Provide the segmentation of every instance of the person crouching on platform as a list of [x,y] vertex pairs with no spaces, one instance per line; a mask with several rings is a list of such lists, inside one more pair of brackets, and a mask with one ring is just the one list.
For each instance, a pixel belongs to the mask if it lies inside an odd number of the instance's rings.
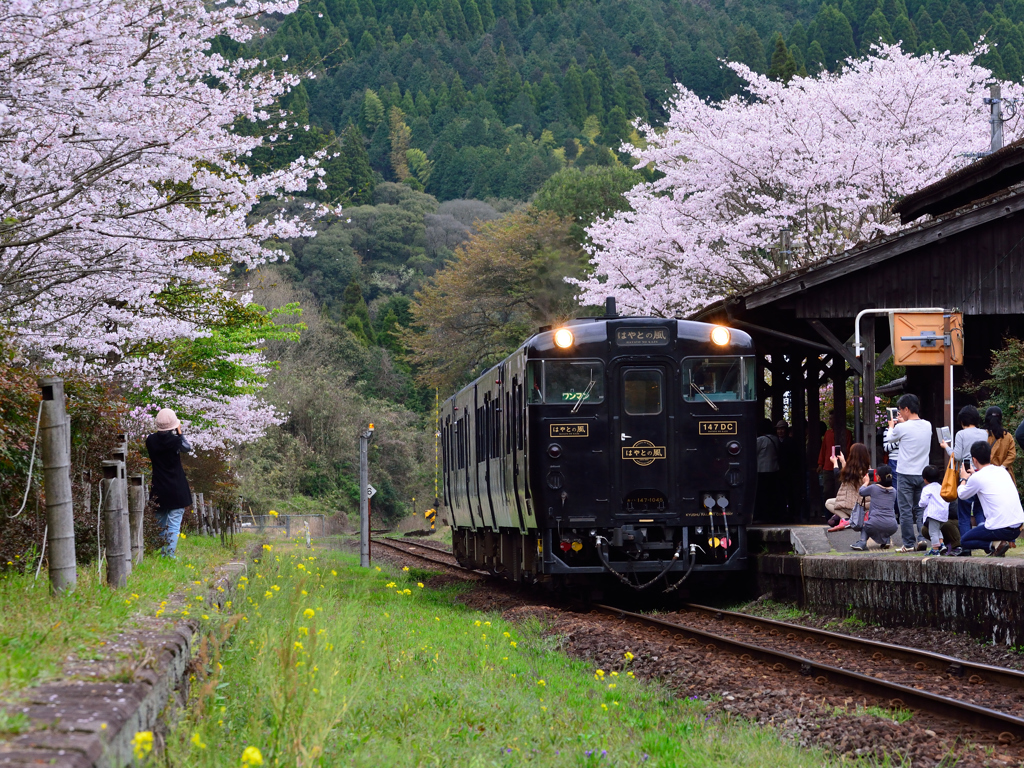
[[866,446],[861,443],[855,443],[850,448],[850,459],[846,459],[841,451],[837,450],[835,456],[831,456],[832,471],[837,473],[837,497],[825,500],[826,509],[832,514],[829,524],[828,533],[842,530],[850,525],[850,518],[855,505],[862,500],[858,492],[862,479],[870,468],[870,455]]
[[161,536],[165,543],[161,553],[166,557],[174,558],[184,509],[192,504],[191,491],[181,463],[180,453],[191,453],[192,447],[182,433],[182,427],[173,410],[166,408],[157,413],[156,421],[156,432],[146,437],[146,448],[152,463],[151,498],[155,501],[157,508],[156,515]]
[[881,549],[888,549],[892,535],[896,533],[898,526],[895,515],[896,491],[892,486],[893,476],[889,467],[883,464],[876,471],[878,479],[877,484],[870,484],[870,473],[863,476],[859,494],[870,499],[870,505],[862,528],[860,541],[850,546],[857,551],[866,551],[869,538],[879,543]]
[[985,522],[969,531],[962,537],[960,551],[953,553],[959,555],[970,555],[973,549],[983,549],[991,556],[1003,556],[1020,534],[1024,518],[1024,510],[1014,482],[1009,473],[1002,467],[991,463],[991,448],[987,441],[978,441],[971,446],[971,453],[973,470],[969,472],[962,467],[960,471],[961,479],[957,494],[961,498],[978,498],[985,512]]
[[961,540],[959,529],[956,521],[949,521],[949,503],[941,498],[941,484],[944,474],[944,469],[934,465],[929,465],[924,468],[922,474],[926,484],[922,492],[920,503],[923,513],[924,526],[921,533],[930,540],[930,549],[926,554],[932,556],[945,554],[950,550],[960,546]]

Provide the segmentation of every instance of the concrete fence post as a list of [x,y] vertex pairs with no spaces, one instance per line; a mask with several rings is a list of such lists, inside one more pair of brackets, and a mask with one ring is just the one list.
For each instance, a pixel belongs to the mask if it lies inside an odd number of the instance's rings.
[[126,538],[122,532],[122,514],[121,505],[122,493],[120,485],[121,463],[112,459],[103,461],[103,479],[100,484],[103,501],[104,536],[107,553],[107,582],[111,587],[120,588],[127,584],[127,560],[124,553]]
[[117,434],[114,448],[110,455],[110,459],[121,462],[118,474],[118,488],[121,495],[119,502],[119,508],[122,514],[121,533],[124,540],[122,550],[126,562],[125,567],[126,577],[130,576],[132,571],[132,552],[131,531],[128,500],[127,461],[127,435]]
[[128,496],[128,504],[132,562],[136,565],[142,562],[144,553],[143,536],[143,521],[145,505],[145,492],[142,474],[136,474],[129,477]]
[[62,378],[45,377],[38,382],[42,392],[42,405],[40,419],[40,443],[46,501],[46,518],[49,561],[50,593],[60,595],[73,591],[77,584],[77,578],[71,478],[70,473],[70,426],[66,411]]

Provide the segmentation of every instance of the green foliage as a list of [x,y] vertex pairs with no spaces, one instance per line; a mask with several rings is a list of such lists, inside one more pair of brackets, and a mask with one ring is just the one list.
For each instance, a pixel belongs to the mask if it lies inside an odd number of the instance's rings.
[[621,164],[607,166],[591,166],[581,170],[573,167],[565,169],[551,177],[538,192],[532,204],[539,210],[551,211],[560,217],[573,221],[568,232],[574,241],[582,246],[586,240],[585,229],[597,219],[629,207],[622,193],[643,181],[644,177],[640,172]]

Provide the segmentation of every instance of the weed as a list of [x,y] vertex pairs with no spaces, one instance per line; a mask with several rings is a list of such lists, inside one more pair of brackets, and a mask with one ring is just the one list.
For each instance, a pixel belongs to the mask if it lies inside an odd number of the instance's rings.
[[20,712],[10,712],[4,709],[0,708],[0,735],[10,736],[17,735],[31,729],[31,721],[26,715]]
[[237,766],[246,749],[257,749],[267,765],[329,766],[342,755],[347,766],[418,765],[680,765],[680,755],[702,755],[700,766],[737,765],[821,766],[830,758],[782,743],[774,733],[737,720],[706,717],[704,703],[679,699],[657,684],[644,684],[624,673],[632,657],[628,648],[621,649],[621,661],[602,670],[558,653],[559,639],[546,635],[537,620],[514,626],[495,615],[470,610],[454,599],[463,588],[423,589],[419,572],[355,567],[355,557],[334,552],[318,553],[318,560],[298,570],[305,548],[278,553],[249,572],[250,584],[260,583],[241,600],[233,636],[218,630],[197,661],[192,705],[168,739],[167,764],[211,768]]

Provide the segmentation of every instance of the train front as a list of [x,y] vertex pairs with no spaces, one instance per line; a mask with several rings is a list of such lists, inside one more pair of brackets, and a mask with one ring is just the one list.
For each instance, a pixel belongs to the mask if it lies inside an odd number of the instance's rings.
[[535,337],[527,346],[527,380],[531,483],[540,536],[538,543],[541,573],[572,583],[591,583],[597,574],[609,574],[635,588],[672,588],[693,571],[737,571],[746,567],[745,527],[750,523],[756,483],[755,424],[758,410],[754,350],[750,336],[738,330],[696,322],[650,318],[600,318],[576,321]]

